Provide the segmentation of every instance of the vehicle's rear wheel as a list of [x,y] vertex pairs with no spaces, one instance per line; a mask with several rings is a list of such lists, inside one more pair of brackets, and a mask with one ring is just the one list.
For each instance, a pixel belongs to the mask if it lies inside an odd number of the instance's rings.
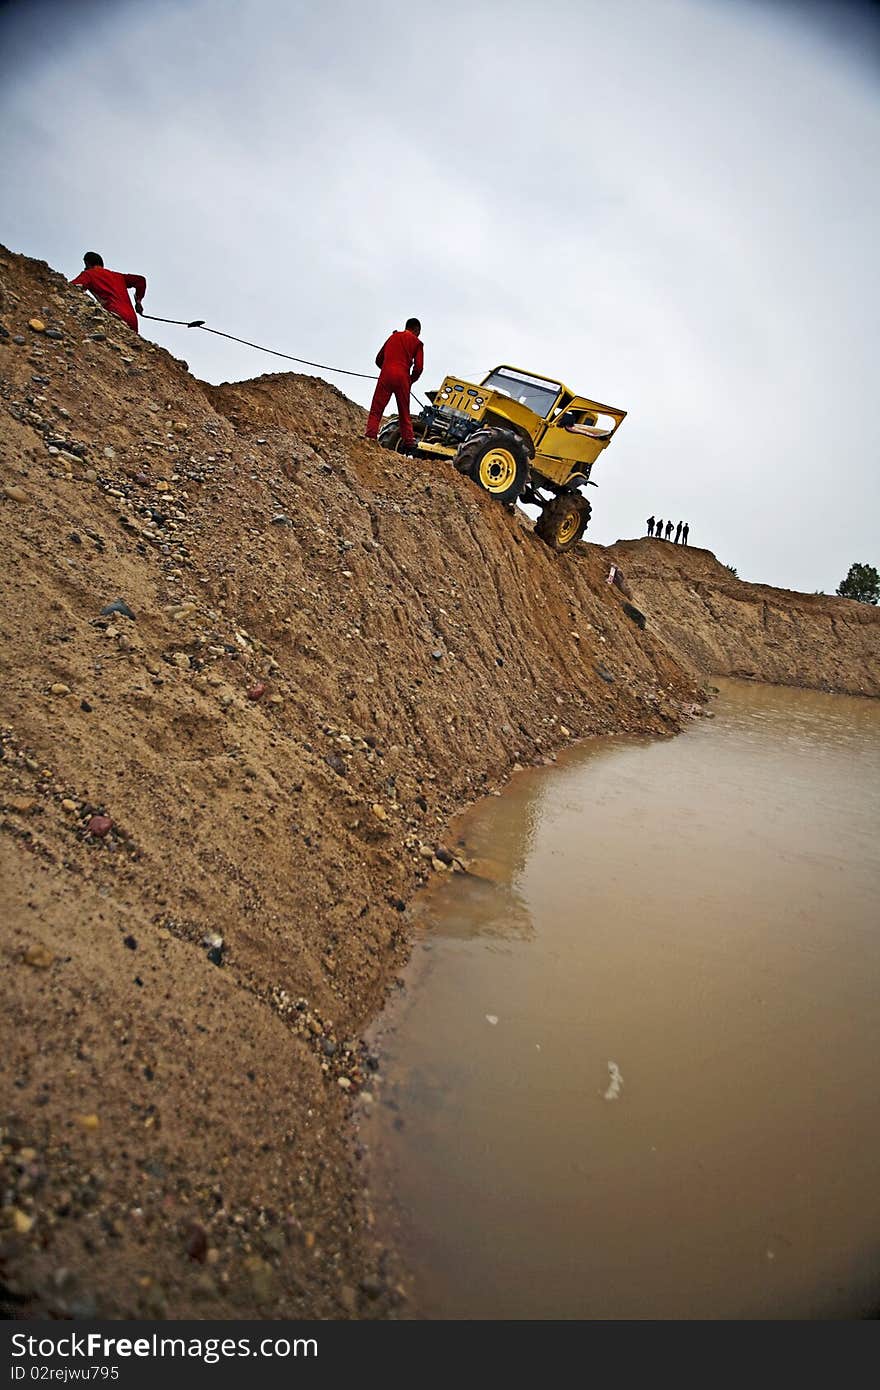
[[[403,448],[398,416],[392,416],[382,425],[378,433],[378,441],[381,446],[402,454]],[[420,418],[418,417],[413,420],[413,428],[416,446],[420,438],[424,437],[425,427]]]
[[392,416],[382,425],[378,433],[378,442],[384,448],[394,451],[400,451],[401,439],[398,416]]
[[545,505],[535,525],[536,534],[549,546],[557,552],[570,551],[584,535],[591,513],[590,501],[578,494],[561,494]]
[[493,428],[477,431],[459,448],[454,465],[496,499],[505,503],[515,502],[528,481],[530,460],[528,449],[524,441],[512,431]]

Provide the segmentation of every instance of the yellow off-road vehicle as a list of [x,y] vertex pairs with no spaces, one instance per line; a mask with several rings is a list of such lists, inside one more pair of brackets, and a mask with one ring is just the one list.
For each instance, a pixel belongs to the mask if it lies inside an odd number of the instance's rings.
[[[438,390],[427,392],[429,403],[413,421],[418,455],[450,458],[457,468],[504,504],[527,503],[541,508],[535,531],[553,550],[568,551],[582,538],[592,509],[582,490],[591,484],[590,469],[625,417],[626,411],[578,396],[558,381],[504,365],[495,368],[477,387],[456,376],[447,376]],[[401,449],[397,417],[391,417],[379,431],[379,442],[389,449]]]

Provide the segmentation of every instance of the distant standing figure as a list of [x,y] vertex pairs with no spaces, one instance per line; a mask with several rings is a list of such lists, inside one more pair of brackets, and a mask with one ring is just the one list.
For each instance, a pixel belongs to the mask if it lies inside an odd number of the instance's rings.
[[686,546],[688,545],[689,526],[686,522],[682,529],[682,544]]
[[409,405],[412,384],[419,378],[423,370],[423,345],[419,337],[421,326],[418,319],[409,318],[403,331],[394,331],[380,349],[375,360],[380,372],[371,405],[365,435],[368,439],[376,440],[382,415],[392,395],[396,397],[401,441],[404,453],[414,453],[414,434]]
[[676,528],[674,541],[675,545],[679,543],[682,533],[683,525],[681,521],[679,521]]
[[669,541],[673,528],[673,523],[669,519],[665,525],[665,530],[664,539]]
[[663,523],[662,519],[657,519],[655,526],[655,538],[662,539],[662,533]]
[[649,537],[653,537],[654,533],[655,519],[652,514],[647,520],[647,533]]
[[[104,267],[103,258],[96,252],[87,252],[83,258],[86,269],[70,283],[88,289],[107,311],[122,319],[135,333],[139,332],[136,314],[142,312],[142,303],[147,286],[144,276],[124,274],[108,270]],[[133,310],[127,289],[133,289],[135,293],[135,307]]]

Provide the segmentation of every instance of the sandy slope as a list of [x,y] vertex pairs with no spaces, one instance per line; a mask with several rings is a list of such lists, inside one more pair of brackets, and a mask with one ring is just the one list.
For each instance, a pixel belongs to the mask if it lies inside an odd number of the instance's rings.
[[609,552],[625,572],[636,602],[650,614],[682,661],[701,671],[861,695],[880,696],[880,607],[830,596],[805,594],[740,581],[709,551],[645,539],[619,542]]

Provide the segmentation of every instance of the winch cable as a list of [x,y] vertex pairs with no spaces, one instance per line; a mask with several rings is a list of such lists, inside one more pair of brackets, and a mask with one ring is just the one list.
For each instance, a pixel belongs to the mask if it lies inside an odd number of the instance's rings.
[[[266,347],[207,326],[204,320],[183,321],[142,313],[141,318],[175,325],[198,329],[250,347],[256,350],[304,365],[308,365],[330,373],[346,375],[368,380],[378,380],[377,375],[362,373],[347,369],[338,368],[300,358]],[[411,397],[424,409],[428,407],[411,389]]]
[[334,367],[294,356],[209,327],[204,320],[181,321],[143,314],[143,318],[194,328],[240,343],[265,353],[330,372],[371,380],[378,379],[375,375]]

